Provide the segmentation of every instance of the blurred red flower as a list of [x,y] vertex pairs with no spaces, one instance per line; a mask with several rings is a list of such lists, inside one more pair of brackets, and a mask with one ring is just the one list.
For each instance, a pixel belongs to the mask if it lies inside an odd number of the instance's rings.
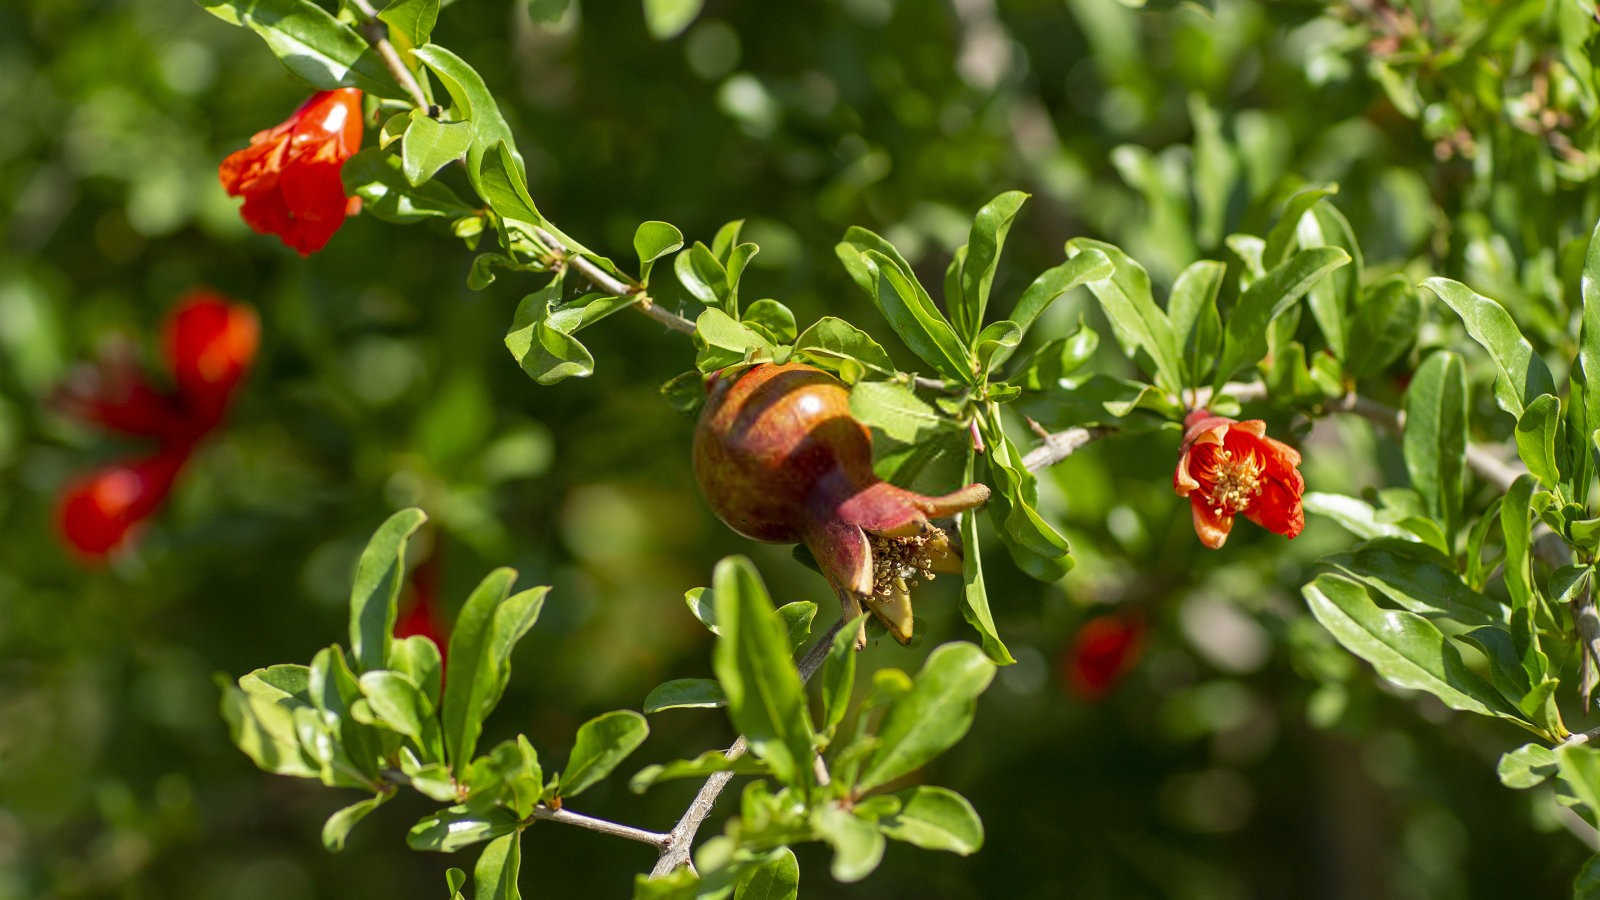
[[445,663],[448,647],[448,630],[440,614],[437,602],[438,558],[436,554],[427,559],[413,570],[410,577],[412,599],[408,607],[398,617],[393,634],[398,639],[420,634],[432,641],[440,652],[441,666]]
[[360,198],[347,198],[340,175],[344,162],[359,150],[363,134],[360,91],[351,87],[316,93],[280,125],[253,135],[249,146],[226,157],[219,167],[219,177],[228,194],[245,198],[240,212],[245,222],[258,233],[278,235],[285,244],[306,256],[323,248],[347,217],[360,209]]
[[217,427],[256,352],[260,329],[254,311],[247,306],[231,304],[215,292],[196,290],[182,298],[165,325],[165,355],[177,389],[165,391],[153,385],[126,345],[119,345],[95,362],[72,371],[55,393],[55,404],[68,414],[116,432],[155,440],[158,450],[153,456],[117,463],[68,484],[57,506],[57,526],[64,541],[88,560],[99,560],[126,542],[140,524],[158,510],[196,444]]
[[1199,408],[1188,414],[1180,459],[1174,474],[1174,488],[1179,496],[1190,498],[1195,530],[1202,543],[1215,550],[1223,546],[1231,530],[1234,516],[1241,513],[1254,523],[1292,539],[1300,533],[1304,525],[1302,498],[1305,486],[1298,469],[1302,456],[1289,445],[1265,436],[1265,423],[1261,420],[1237,421]]
[[1135,615],[1107,614],[1089,620],[1080,627],[1063,661],[1063,673],[1071,691],[1086,700],[1095,701],[1105,696],[1134,665],[1142,653],[1146,627],[1142,618]]

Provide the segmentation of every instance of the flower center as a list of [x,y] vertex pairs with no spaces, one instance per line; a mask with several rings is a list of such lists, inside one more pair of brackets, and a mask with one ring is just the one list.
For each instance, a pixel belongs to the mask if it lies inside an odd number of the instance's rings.
[[873,564],[873,595],[881,600],[908,593],[917,583],[934,581],[934,547],[943,545],[944,531],[931,525],[920,534],[913,537],[891,538],[868,534]]
[[1262,461],[1256,453],[1248,451],[1236,454],[1228,449],[1222,448],[1217,450],[1202,471],[1200,480],[1210,484],[1207,496],[1214,513],[1218,515],[1231,515],[1243,511],[1261,491]]

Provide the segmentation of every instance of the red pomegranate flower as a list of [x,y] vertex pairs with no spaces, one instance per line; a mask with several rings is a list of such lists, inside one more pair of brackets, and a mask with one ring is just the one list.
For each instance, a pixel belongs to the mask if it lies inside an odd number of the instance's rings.
[[1266,529],[1293,539],[1304,527],[1302,500],[1305,484],[1299,472],[1300,454],[1284,443],[1265,436],[1265,423],[1260,420],[1237,421],[1200,408],[1188,414],[1180,459],[1174,474],[1174,488],[1178,495],[1190,498],[1195,530],[1202,543],[1214,550],[1224,546],[1236,515],[1240,514]]
[[252,136],[249,146],[226,157],[219,167],[220,180],[229,195],[245,197],[240,213],[247,224],[258,233],[278,235],[285,244],[306,256],[321,249],[344,222],[346,216],[359,210],[359,198],[346,196],[340,173],[344,162],[358,151],[362,138],[361,92],[353,87],[316,93],[280,125]]
[[259,332],[256,316],[248,306],[234,305],[212,291],[194,291],[182,299],[165,326],[165,355],[177,389],[165,391],[154,386],[125,344],[102,356],[97,364],[77,368],[57,390],[56,404],[69,414],[117,432],[155,440],[159,450],[152,457],[115,464],[67,486],[56,510],[59,530],[66,542],[89,560],[99,559],[126,543],[138,524],[156,512],[197,443],[217,427],[256,351]]
[[57,520],[59,531],[68,544],[87,557],[102,557],[123,544],[138,525],[152,514],[166,497],[179,470],[186,460],[186,451],[170,450],[145,459],[109,466],[69,485],[59,502]]
[[1106,695],[1137,661],[1142,652],[1145,625],[1141,617],[1110,614],[1091,619],[1080,627],[1062,663],[1068,686],[1076,694],[1086,700],[1095,701]]
[[912,634],[911,587],[939,572],[958,573],[961,564],[945,533],[928,521],[980,506],[990,496],[988,487],[974,483],[945,496],[929,497],[885,483],[873,474],[870,431],[850,415],[848,389],[832,376],[811,366],[763,364],[710,378],[708,399],[696,429],[693,452],[696,478],[714,513],[733,530],[756,540],[781,543],[804,542],[845,604],[847,617],[858,615],[863,601],[899,642],[908,642]]

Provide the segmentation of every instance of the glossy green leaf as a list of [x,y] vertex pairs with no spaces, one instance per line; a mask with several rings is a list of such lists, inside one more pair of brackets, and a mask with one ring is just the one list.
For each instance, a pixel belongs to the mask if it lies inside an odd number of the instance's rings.
[[651,36],[658,40],[667,40],[676,36],[686,29],[698,15],[703,5],[703,0],[643,0],[643,9],[646,26]]
[[1364,292],[1352,311],[1345,360],[1346,369],[1355,377],[1365,377],[1378,373],[1392,363],[1414,343],[1423,313],[1422,301],[1414,287],[1401,278],[1397,277],[1380,282]]
[[405,574],[405,554],[408,541],[427,519],[427,515],[417,508],[408,508],[392,514],[372,536],[359,558],[350,597],[349,631],[352,653],[357,669],[367,671],[386,668],[396,616],[396,602]]
[[993,198],[978,211],[972,223],[961,268],[960,297],[946,296],[952,322],[958,333],[969,344],[973,343],[981,329],[1000,255],[1009,230],[1028,195],[1020,191],[1008,191]]
[[1255,281],[1241,295],[1226,317],[1222,347],[1212,385],[1217,389],[1242,368],[1265,355],[1267,326],[1297,301],[1316,283],[1350,261],[1349,255],[1339,248],[1321,247],[1298,251]]
[[459,775],[472,757],[485,718],[498,702],[509,680],[511,652],[515,644],[536,621],[549,588],[539,587],[508,596],[517,572],[505,567],[490,573],[469,596],[456,620],[450,639],[442,713],[446,759]]
[[[978,632],[982,646],[989,659],[998,665],[1011,665],[1016,661],[999,635],[989,602],[984,574],[977,513],[973,510],[959,514],[959,524],[962,546],[962,617]],[[975,473],[975,456],[969,452],[963,477],[964,482],[970,483]]]
[[818,607],[814,601],[794,601],[778,607],[777,612],[784,624],[791,649],[797,651],[806,644]]
[[1338,193],[1338,185],[1308,187],[1297,192],[1286,202],[1283,213],[1266,236],[1262,254],[1263,269],[1270,271],[1288,259],[1300,224],[1307,213],[1322,200]]
[[1226,265],[1217,261],[1203,260],[1191,264],[1180,273],[1174,283],[1169,298],[1167,312],[1173,327],[1175,344],[1184,363],[1189,383],[1199,383],[1219,348],[1222,335],[1220,315],[1217,308],[1217,301],[1226,271]]
[[317,778],[318,772],[303,755],[294,724],[294,709],[310,707],[307,685],[307,666],[280,665],[254,671],[239,679],[238,686],[222,681],[221,710],[232,740],[259,768],[270,773],[309,778]]
[[520,837],[522,832],[518,831],[495,838],[483,851],[474,867],[474,900],[522,900],[518,885],[521,861]]
[[678,253],[674,260],[674,270],[680,283],[689,294],[705,306],[722,310],[731,318],[736,318],[736,310],[731,307],[732,291],[730,287],[727,270],[706,245],[697,241],[693,246]]
[[1457,650],[1429,620],[1408,611],[1381,609],[1374,604],[1363,586],[1338,575],[1319,575],[1301,590],[1317,620],[1350,652],[1372,664],[1380,676],[1398,686],[1430,693],[1451,708],[1482,715],[1521,720],[1484,680],[1464,665]]
[[688,778],[701,779],[718,772],[731,772],[741,775],[770,775],[770,768],[766,763],[747,754],[729,758],[723,750],[707,751],[696,758],[646,766],[630,779],[630,789],[636,793],[641,793],[663,781]]
[[915,443],[925,440],[941,431],[954,429],[960,427],[922,399],[909,387],[898,382],[878,381],[863,381],[856,384],[850,391],[851,414],[864,424],[877,428],[896,441]]
[[344,807],[335,812],[326,820],[322,829],[321,836],[324,847],[331,852],[339,852],[343,850],[349,833],[357,823],[384,803],[392,794],[380,793]]
[[1531,474],[1535,476],[1545,488],[1554,489],[1561,483],[1557,441],[1560,419],[1560,401],[1555,395],[1545,394],[1532,400],[1518,418],[1514,434],[1518,453]]
[[772,342],[779,344],[792,344],[796,338],[796,324],[793,313],[787,306],[773,299],[759,299],[747,306],[742,313],[741,321],[748,326],[755,327]]
[[550,314],[546,292],[541,291],[524,298],[504,339],[507,348],[523,370],[539,384],[550,385],[572,377],[587,377],[595,371],[592,353],[569,331],[584,324],[581,320],[564,322],[558,314]]
[[1323,563],[1377,591],[1399,606],[1424,616],[1445,618],[1472,625],[1499,624],[1503,619],[1502,607],[1495,600],[1469,588],[1456,572],[1453,560],[1438,550],[1416,541],[1387,537],[1369,541],[1351,550],[1324,557]]
[[1327,517],[1355,536],[1365,539],[1394,537],[1415,540],[1408,532],[1386,521],[1380,519],[1378,511],[1370,504],[1358,498],[1323,492],[1307,492],[1303,498],[1303,509],[1307,514]]
[[1497,773],[1504,786],[1514,789],[1527,789],[1544,782],[1557,771],[1558,765],[1555,753],[1547,747],[1530,743],[1501,755],[1497,767]]
[[981,849],[984,836],[983,825],[972,805],[960,794],[943,787],[921,785],[896,793],[901,805],[897,813],[879,822],[879,827],[888,838],[909,843],[924,849],[952,852],[964,856]]
[[474,138],[474,131],[471,124],[463,121],[447,122],[432,119],[423,110],[412,110],[410,114],[411,123],[405,130],[401,144],[402,170],[408,182],[414,186],[427,182],[441,167],[464,157]]
[[861,880],[871,873],[881,861],[885,848],[885,839],[874,824],[833,803],[827,803],[813,811],[811,818],[812,825],[818,835],[834,849],[834,855],[830,871],[837,881],[848,883]]
[[641,270],[640,278],[641,282],[648,284],[651,272],[657,260],[667,255],[679,251],[683,246],[683,236],[678,228],[668,223],[654,220],[641,223],[636,230],[633,239],[633,245],[640,262]]
[[1315,204],[1300,220],[1296,232],[1297,243],[1303,248],[1334,246],[1344,250],[1351,256],[1351,264],[1335,271],[1329,278],[1314,285],[1307,295],[1307,304],[1332,353],[1341,360],[1347,358],[1349,347],[1350,316],[1359,302],[1364,261],[1352,226],[1339,210],[1330,203]]
[[1099,346],[1099,335],[1080,320],[1076,329],[1068,336],[1047,342],[1021,362],[1008,380],[1025,390],[1048,391],[1061,388],[1063,379],[1077,371],[1093,357]]
[[[465,157],[467,174],[475,189],[500,213],[503,200],[498,203],[486,191],[481,173],[486,155],[503,143],[505,154],[513,161],[508,167],[520,178],[524,164],[517,150],[514,135],[499,109],[494,97],[478,72],[459,56],[444,47],[430,43],[414,50],[414,54],[442,83],[451,97],[454,107],[454,120],[471,122],[474,137]],[[524,221],[539,222],[538,218],[528,218],[523,214]]]
[[567,797],[575,796],[604,778],[647,738],[649,730],[645,716],[631,710],[617,710],[602,714],[584,723],[578,730],[572,752],[560,780],[560,795]]
[[848,708],[854,690],[856,663],[855,638],[865,614],[845,622],[834,637],[822,666],[821,675],[821,694],[823,709],[822,731],[831,735],[843,720]]
[[[1017,324],[1025,335],[1039,317],[1058,299],[1077,287],[1096,281],[1112,277],[1114,269],[1111,259],[1099,250],[1088,248],[1038,276],[1023,292],[1008,318]],[[994,364],[999,366],[1010,353],[997,357]]]
[[1555,748],[1554,754],[1560,775],[1572,792],[1589,810],[1591,814],[1600,815],[1600,750],[1585,743],[1563,743]]
[[890,706],[877,733],[879,746],[867,762],[856,784],[857,791],[867,791],[917,769],[959,741],[971,725],[977,698],[988,686],[995,672],[995,664],[975,645],[960,642],[941,645],[931,653],[914,680],[912,690]]
[[516,830],[520,821],[513,812],[501,806],[482,808],[466,805],[454,805],[429,814],[420,819],[408,832],[406,842],[411,849],[451,853],[474,844],[495,839]]
[[696,365],[701,372],[708,373],[727,366],[753,360],[771,360],[776,352],[769,340],[718,308],[711,307],[701,312],[696,321],[695,341],[699,349],[696,356]]
[[982,431],[988,446],[987,463],[994,492],[988,503],[987,512],[999,526],[999,535],[1015,563],[1032,577],[1042,581],[1058,581],[1073,565],[1068,542],[1037,510],[1037,477],[1024,465],[1023,457],[997,422],[984,420]]
[[810,784],[813,776],[811,764],[813,732],[801,679],[790,655],[786,632],[752,563],[741,556],[722,559],[714,570],[713,587],[717,623],[721,633],[713,655],[714,670],[728,700],[729,717],[748,741],[752,752],[771,765],[775,777],[784,784]]
[[1570,373],[1569,413],[1567,451],[1574,470],[1572,476],[1576,502],[1584,503],[1592,477],[1600,467],[1600,460],[1589,436],[1600,427],[1600,222],[1588,241],[1580,283],[1582,310],[1577,356]]
[[884,376],[895,375],[895,367],[887,353],[870,335],[844,320],[834,317],[821,317],[796,338],[794,350],[796,357],[834,372],[847,384],[854,384],[869,373]]
[[444,754],[439,726],[432,703],[410,680],[398,672],[380,670],[365,672],[359,679],[361,690],[376,715],[390,728],[414,741],[424,762],[438,762],[443,760]]
[[423,693],[429,704],[437,708],[441,695],[443,671],[440,647],[431,639],[422,635],[412,635],[402,639],[396,639],[391,646],[389,664],[392,669],[404,676]]
[[973,341],[973,353],[980,371],[987,373],[991,372],[1012,355],[1021,342],[1024,331],[1015,322],[1008,320],[1001,320],[984,327]]
[[874,299],[896,333],[915,354],[947,377],[970,383],[975,380],[965,350],[951,325],[940,314],[914,276],[898,269],[891,259],[878,252],[869,250],[864,255],[872,263],[877,274]]
[[201,7],[224,21],[249,28],[262,38],[269,48],[291,71],[320,89],[355,87],[380,96],[399,98],[403,96],[378,54],[356,31],[310,0],[199,0]]
[[391,39],[399,36],[402,47],[418,47],[427,43],[436,24],[441,0],[394,0],[378,13],[378,18],[388,26]]
[[1073,258],[1092,250],[1100,252],[1112,262],[1114,271],[1107,277],[1086,282],[1102,308],[1121,347],[1129,357],[1142,350],[1150,361],[1155,379],[1165,389],[1175,392],[1182,386],[1182,356],[1171,322],[1154,301],[1148,273],[1118,247],[1083,237],[1067,242],[1066,251]]
[[1449,351],[1439,351],[1428,357],[1417,371],[1406,392],[1403,443],[1404,457],[1412,485],[1426,501],[1430,514],[1446,524],[1446,531],[1452,534],[1461,517],[1466,473],[1467,393],[1465,368],[1458,355]]
[[1474,292],[1462,283],[1439,277],[1424,280],[1423,285],[1435,294],[1459,316],[1471,337],[1488,351],[1498,373],[1495,388],[1496,399],[1501,408],[1519,419],[1530,402],[1541,395],[1555,393],[1554,381],[1546,365],[1519,330],[1509,313],[1497,302]]
[[686,678],[667,681],[652,689],[643,702],[642,707],[644,713],[649,714],[672,709],[697,708],[719,708],[726,705],[726,698],[719,684],[715,680],[699,678]]
[[734,892],[734,900],[797,900],[800,875],[799,864],[792,851],[785,846],[777,850],[771,858],[749,867],[739,876]]
[[358,153],[346,161],[340,172],[348,193],[362,197],[363,211],[387,222],[406,224],[433,219],[456,219],[471,216],[475,211],[446,186],[434,180],[415,187],[406,180],[399,156],[371,148]]

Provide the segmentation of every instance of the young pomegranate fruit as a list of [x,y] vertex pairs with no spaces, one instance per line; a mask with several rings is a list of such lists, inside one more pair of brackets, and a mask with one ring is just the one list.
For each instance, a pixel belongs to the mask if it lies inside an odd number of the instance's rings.
[[931,581],[936,572],[959,573],[960,561],[945,532],[928,521],[980,506],[990,496],[988,487],[975,483],[940,497],[928,497],[884,482],[873,474],[871,437],[868,429],[850,415],[848,389],[829,374],[804,364],[761,364],[708,378],[708,398],[696,430],[693,449],[696,478],[713,511],[732,529],[752,539],[778,543],[804,542],[841,598],[847,619],[860,614],[862,601],[902,644],[912,638],[911,588],[919,581]]

